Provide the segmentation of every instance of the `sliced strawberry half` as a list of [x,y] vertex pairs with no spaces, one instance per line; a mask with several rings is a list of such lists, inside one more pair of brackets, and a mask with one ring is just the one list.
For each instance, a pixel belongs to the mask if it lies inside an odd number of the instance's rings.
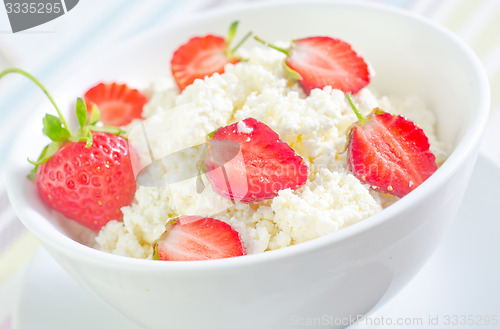
[[301,156],[297,155],[291,147],[280,139],[278,134],[265,124],[253,118],[248,118],[238,122],[218,129],[209,140],[209,157],[205,162],[206,174],[212,185],[214,191],[227,198],[247,203],[259,201],[276,197],[280,190],[290,188],[294,190],[305,184],[307,180],[308,168]]
[[226,54],[226,42],[224,38],[213,35],[207,35],[203,37],[196,37],[192,38],[185,44],[176,50],[171,61],[171,68],[173,76],[178,86],[181,91],[191,84],[197,79],[203,79],[207,76],[211,76],[215,73],[223,73],[225,65],[229,63],[236,63],[240,60],[235,57],[228,58]]
[[133,120],[142,118],[142,111],[144,106],[147,102],[147,97],[138,90],[130,88],[125,84],[114,83],[100,83],[89,89],[84,96],[88,111],[90,112],[94,104],[98,107],[101,113],[101,120],[104,125],[121,126],[128,124]]
[[228,224],[217,219],[194,216],[184,216],[173,220],[167,224],[167,228],[165,232],[154,244],[154,253],[153,258],[157,260],[172,261],[182,261],[205,260],[216,259],[241,256],[246,254],[243,243],[238,233]]
[[350,129],[347,150],[347,157],[348,167],[355,176],[363,182],[371,185],[374,189],[400,197],[405,196],[417,187],[436,171],[437,167],[434,154],[429,150],[430,145],[424,131],[413,122],[400,115],[392,115],[377,108],[367,117],[362,116],[348,95],[349,101],[359,119]]
[[234,64],[239,62],[241,59],[233,55],[235,51],[249,35],[248,33],[241,42],[233,49],[228,48],[235,34],[238,22],[234,22],[230,28],[227,40],[223,37],[211,34],[204,36],[197,36],[192,38],[186,43],[182,45],[175,51],[171,60],[171,68],[172,74],[178,86],[181,91],[191,84],[197,79],[203,79],[216,73],[223,73],[225,69],[225,65],[229,63]]
[[330,86],[335,89],[339,89],[345,92],[356,93],[368,84],[371,78],[368,66],[364,59],[353,49],[349,43],[339,39],[323,36],[318,36],[300,39],[293,41],[289,49],[285,49],[274,46],[267,43],[261,39],[255,38],[259,41],[271,47],[287,54],[286,65],[289,72],[298,80],[306,94],[310,93],[312,89]]

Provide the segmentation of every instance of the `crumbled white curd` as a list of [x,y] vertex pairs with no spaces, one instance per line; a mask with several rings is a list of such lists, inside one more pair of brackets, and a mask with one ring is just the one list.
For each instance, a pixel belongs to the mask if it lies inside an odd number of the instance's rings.
[[[225,73],[196,81],[179,95],[171,82],[160,81],[152,86],[150,99],[142,114],[149,119],[131,129],[129,139],[141,158],[143,168],[154,160],[163,159],[151,166],[138,187],[133,204],[122,209],[124,215],[123,222],[111,221],[101,230],[96,239],[98,248],[111,253],[139,258],[151,258],[153,242],[164,232],[166,220],[182,215],[195,215],[211,217],[227,222],[239,233],[249,254],[282,248],[326,235],[365,219],[382,210],[387,201],[348,172],[345,159],[346,131],[356,119],[342,92],[328,87],[323,90],[315,89],[306,97],[299,85],[287,79],[283,66],[284,54],[271,49],[258,47],[241,54],[249,61],[226,65]],[[196,167],[200,153],[199,146],[206,141],[206,135],[216,129],[251,116],[267,124],[305,160],[309,167],[308,182],[297,190],[284,189],[273,199],[251,204],[234,203],[215,193],[206,179],[200,185]],[[436,137],[434,116],[421,99],[414,96],[403,99],[390,99],[385,96],[379,97],[367,88],[352,96],[362,113],[367,114],[376,106],[388,112],[404,115],[418,124],[426,132],[439,165],[446,157],[446,148]],[[237,127],[241,133],[250,133],[251,129],[241,122]],[[143,135],[147,135],[149,147],[145,147]]]

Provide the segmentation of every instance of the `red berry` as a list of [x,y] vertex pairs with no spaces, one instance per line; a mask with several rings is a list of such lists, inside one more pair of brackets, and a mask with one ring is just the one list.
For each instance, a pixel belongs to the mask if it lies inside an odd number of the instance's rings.
[[238,233],[228,224],[217,219],[192,216],[185,216],[174,220],[168,224],[166,232],[154,243],[154,259],[169,261],[186,261],[215,259],[233,257],[245,255],[245,249]]
[[428,140],[423,130],[409,120],[399,115],[392,115],[376,108],[368,117],[354,125],[350,130],[347,151],[348,166],[355,176],[363,182],[382,192],[390,193],[399,197],[403,197],[417,187],[437,170],[434,154],[430,153]]
[[229,63],[233,64],[239,62],[239,58],[228,55],[226,40],[219,36],[209,34],[203,37],[192,37],[189,41],[178,48],[173,55],[171,62],[171,70],[174,78],[178,86],[181,91],[197,79],[203,79],[216,73],[223,73],[225,65]]
[[364,59],[355,52],[349,44],[339,39],[335,39],[330,37],[318,36],[300,39],[293,41],[289,49],[285,49],[274,46],[257,37],[256,40],[286,54],[286,66],[287,70],[296,79],[298,79],[305,93],[309,95],[312,89],[318,88],[322,89],[327,86],[346,92],[356,93],[364,87],[370,82],[370,74],[368,66]]
[[[121,207],[129,205],[133,199],[136,188],[135,179],[127,140],[117,135],[125,132],[117,127],[105,126],[95,126],[100,114],[99,109],[92,109],[89,114],[85,101],[81,98],[77,98],[75,110],[76,118],[79,125],[77,130],[73,131],[52,97],[43,85],[32,75],[20,69],[11,69],[4,73],[17,73],[26,77],[38,85],[48,97],[58,115],[46,114],[43,119],[43,134],[52,141],[45,146],[36,161],[27,160],[35,166],[27,177],[35,180],[38,193],[42,201],[55,210],[93,230],[97,231],[109,221],[122,219]],[[115,84],[109,88],[117,88]]]
[[84,142],[67,142],[46,162],[39,165],[36,174],[36,182],[39,195],[46,204],[63,215],[97,231],[109,221],[122,219],[121,207],[129,205],[133,199],[136,187],[127,140],[119,136],[108,133],[92,132],[93,141],[91,147],[86,147]]
[[121,126],[128,124],[133,120],[142,118],[142,111],[144,106],[147,102],[146,96],[136,89],[131,89],[125,84],[118,84],[114,83],[100,83],[89,89],[84,96],[88,111],[90,112],[93,104],[97,105],[101,113],[101,120],[104,125]]
[[206,173],[215,191],[224,197],[249,203],[271,198],[277,196],[280,190],[290,188],[294,190],[305,184],[308,173],[308,168],[303,159],[286,143],[280,140],[279,135],[266,125],[253,118],[248,118],[242,121],[224,127],[217,130],[209,141],[210,149],[210,159],[205,161]]

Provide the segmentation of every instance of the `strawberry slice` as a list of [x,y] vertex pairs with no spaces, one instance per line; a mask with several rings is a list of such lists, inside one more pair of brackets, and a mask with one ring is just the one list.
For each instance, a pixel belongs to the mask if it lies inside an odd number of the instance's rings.
[[89,112],[89,114],[94,104],[98,107],[101,113],[101,120],[104,125],[121,126],[128,124],[134,119],[141,119],[143,107],[147,102],[146,96],[136,89],[131,89],[125,84],[118,84],[114,83],[100,83],[91,88],[85,93],[84,98]]
[[244,246],[238,233],[228,224],[217,219],[194,216],[185,216],[174,219],[167,224],[167,228],[165,232],[154,244],[154,252],[153,259],[169,261],[182,261],[205,260],[216,259],[241,256],[246,254]]
[[209,141],[210,156],[205,162],[206,174],[215,192],[227,198],[247,203],[260,201],[277,196],[279,190],[290,188],[294,190],[305,184],[308,173],[308,168],[303,159],[286,143],[280,140],[279,135],[266,125],[253,118],[248,118],[238,122],[221,128],[214,132]]
[[352,49],[351,45],[342,40],[324,36],[317,36],[294,40],[289,49],[284,49],[269,44],[256,36],[256,40],[284,53],[288,56],[285,63],[287,70],[294,78],[298,79],[305,93],[309,95],[312,89],[318,88],[322,89],[326,86],[330,86],[335,89],[339,89],[345,92],[356,93],[368,84],[371,78],[368,66],[364,60],[357,52]]
[[349,138],[347,148],[348,169],[360,180],[371,185],[374,189],[400,197],[405,196],[423,182],[437,170],[434,154],[430,151],[428,139],[423,130],[413,122],[400,115],[393,115],[376,108],[365,118],[354,105],[350,97],[346,95],[354,111],[360,120],[352,126],[349,132]]
[[238,22],[233,22],[230,27],[227,40],[220,36],[210,34],[202,37],[199,36],[191,38],[188,42],[182,45],[175,51],[171,60],[171,68],[172,74],[178,86],[181,91],[191,84],[197,79],[203,79],[216,73],[223,73],[226,64],[230,63],[233,64],[240,62],[240,58],[233,55],[237,48],[251,35],[247,34],[239,44],[232,49],[228,48],[236,32]]

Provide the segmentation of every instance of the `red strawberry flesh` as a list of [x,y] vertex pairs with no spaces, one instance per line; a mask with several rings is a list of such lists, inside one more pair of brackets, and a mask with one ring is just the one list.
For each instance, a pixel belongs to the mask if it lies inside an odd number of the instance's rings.
[[289,51],[286,63],[290,68],[298,73],[301,77],[300,83],[306,94],[310,93],[312,89],[319,88],[321,89],[327,86],[347,92],[356,93],[364,87],[370,82],[370,75],[368,66],[362,57],[357,54],[352,48],[351,45],[339,39],[319,36],[301,39],[294,41]]
[[144,106],[147,102],[147,97],[138,90],[130,88],[125,84],[118,84],[114,83],[100,83],[90,89],[85,93],[84,97],[89,113],[90,113],[93,103],[97,106],[101,113],[101,120],[104,125],[121,126],[128,124],[133,120],[142,118],[142,111]]
[[365,122],[356,124],[350,132],[348,147],[348,167],[357,178],[380,191],[403,197],[416,188],[437,170],[435,156],[430,152],[428,139],[422,129],[417,126],[411,121],[400,115],[392,115],[377,109],[370,115]]
[[228,224],[217,219],[194,216],[184,216],[174,220],[174,224],[168,224],[166,232],[155,242],[154,249],[154,258],[166,261],[187,261],[216,259],[241,256],[246,254],[244,246],[237,231],[236,231]]
[[180,46],[174,53],[171,62],[171,68],[173,76],[178,86],[181,91],[191,84],[197,79],[203,79],[216,73],[223,73],[226,64],[239,62],[238,57],[227,56],[227,47],[226,40],[219,36],[209,34],[203,37],[193,37],[186,43]]
[[[207,169],[207,176],[216,192],[225,197],[247,203],[260,201],[277,196],[279,191],[287,188],[296,189],[305,184],[308,172],[308,168],[303,159],[287,144],[279,139],[279,135],[263,123],[253,118],[248,118],[242,121],[223,127],[216,131],[210,141],[211,151],[211,158],[204,163]],[[221,141],[228,141],[239,144],[241,152],[231,160],[222,163],[216,158],[224,158],[224,153],[236,154],[234,147],[227,143],[221,143]]]
[[129,205],[133,199],[136,187],[127,141],[122,137],[108,133],[92,132],[93,142],[91,147],[86,147],[84,142],[68,142],[62,146],[54,156],[37,168],[36,181],[38,192],[42,200],[49,206],[69,218],[97,231],[109,221],[122,219],[121,207]]

